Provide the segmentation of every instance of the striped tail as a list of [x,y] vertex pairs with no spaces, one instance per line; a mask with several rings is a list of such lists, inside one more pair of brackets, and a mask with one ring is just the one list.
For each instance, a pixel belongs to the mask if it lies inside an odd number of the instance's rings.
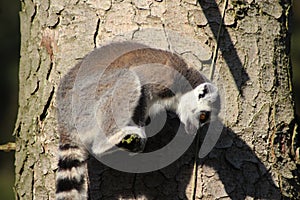
[[87,154],[85,150],[77,146],[68,144],[64,144],[59,146],[59,157],[58,170],[56,176],[56,200],[84,200],[88,199],[87,184],[87,171],[86,164]]

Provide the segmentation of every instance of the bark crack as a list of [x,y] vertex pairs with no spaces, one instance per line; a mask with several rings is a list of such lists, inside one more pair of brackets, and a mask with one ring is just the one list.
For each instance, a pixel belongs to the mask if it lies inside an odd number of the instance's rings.
[[31,188],[32,196],[35,196],[35,193],[34,195],[35,191],[35,184],[34,177],[35,173],[34,169],[34,165],[30,167],[30,168],[32,172]]
[[44,107],[42,114],[40,116],[40,121],[43,121],[46,117],[48,113],[48,111],[47,113],[49,106],[50,108],[51,101],[52,101],[55,89],[53,86],[51,93],[50,91],[50,93],[49,97]]
[[135,31],[134,29],[132,33],[131,39],[132,41],[135,37],[135,34],[139,32],[140,30],[140,25],[136,23],[138,27]]
[[163,22],[162,25],[165,37],[168,44],[168,50],[172,51],[171,50],[171,47],[169,38],[165,28],[165,24]]
[[40,81],[37,81],[37,84],[35,90],[30,94],[33,95],[39,90],[39,87]]
[[97,37],[99,32],[100,22],[101,22],[100,18],[98,18],[96,26],[96,28],[93,39],[94,44],[94,48],[98,47],[97,46]]
[[136,189],[135,191],[136,184],[137,174],[134,174],[132,185],[132,188],[131,188],[134,199],[137,199]]
[[46,76],[46,80],[49,80],[49,77],[53,68],[53,62],[51,62],[49,68],[49,69]]
[[37,5],[34,5],[34,6],[33,14],[32,14],[30,19],[31,25],[34,20],[37,14]]

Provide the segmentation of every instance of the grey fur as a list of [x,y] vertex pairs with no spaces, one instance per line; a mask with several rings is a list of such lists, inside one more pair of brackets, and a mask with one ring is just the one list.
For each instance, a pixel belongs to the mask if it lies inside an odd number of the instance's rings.
[[[164,104],[164,108],[176,111],[188,129],[194,132],[198,128],[197,121],[199,109],[185,110],[198,105],[198,94],[194,95],[193,90],[208,81],[199,71],[189,68],[185,61],[177,55],[167,51],[150,48],[141,44],[130,42],[122,42],[108,45],[94,50],[73,68],[69,72],[62,80],[57,93],[58,111],[58,129],[60,136],[60,163],[73,162],[72,149],[81,154],[79,162],[85,161],[89,152],[99,157],[114,149],[127,134],[137,134],[141,139],[141,151],[145,142],[145,135],[142,127],[147,119],[150,107],[156,103]],[[213,111],[214,104],[219,100],[215,98],[205,100],[205,94],[203,94],[204,108],[209,111]],[[86,171],[79,171],[84,178],[85,188],[78,193],[77,199],[86,199]],[[179,102],[186,93],[189,98],[195,99],[192,106],[186,106],[184,102]],[[71,193],[76,194],[75,190],[59,189],[57,193],[58,198]],[[58,174],[57,183],[60,187],[60,182],[69,169],[64,169],[60,167]],[[216,115],[220,108],[216,108]]]

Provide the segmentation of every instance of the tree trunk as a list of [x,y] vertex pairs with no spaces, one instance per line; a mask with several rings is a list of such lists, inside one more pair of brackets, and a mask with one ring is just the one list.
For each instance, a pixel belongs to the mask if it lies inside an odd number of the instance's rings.
[[[297,134],[291,82],[291,65],[289,55],[290,42],[289,23],[291,1],[264,1],[248,1],[230,1],[227,7],[223,28],[220,37],[220,49],[213,81],[220,88],[223,107],[221,114],[224,127],[221,137],[212,152],[199,162],[199,169],[197,174],[196,197],[206,199],[300,199],[299,170],[296,165],[297,151]],[[21,22],[21,49],[19,99],[19,110],[15,133],[16,139],[16,199],[55,199],[55,172],[57,168],[57,156],[58,134],[56,130],[56,93],[60,79],[85,55],[94,48],[121,34],[118,38],[128,39],[128,32],[132,32],[129,38],[134,40],[146,28],[157,28],[157,30],[170,30],[194,39],[211,51],[215,47],[223,6],[223,2],[187,0],[177,1],[155,0],[107,0],[67,1],[55,0],[51,1],[23,0],[20,14]],[[193,143],[190,149],[175,162],[160,170],[148,173],[134,174],[121,172],[106,167],[93,158],[89,159],[90,189],[90,199],[191,199],[194,187],[192,183],[193,165],[195,148]],[[168,120],[165,132],[169,133],[177,122],[176,117]],[[151,43],[158,38],[150,35],[144,39],[146,43]],[[201,70],[207,74],[209,67],[205,65]],[[160,35],[167,44],[169,39],[164,35]],[[182,51],[181,56],[186,56]]]

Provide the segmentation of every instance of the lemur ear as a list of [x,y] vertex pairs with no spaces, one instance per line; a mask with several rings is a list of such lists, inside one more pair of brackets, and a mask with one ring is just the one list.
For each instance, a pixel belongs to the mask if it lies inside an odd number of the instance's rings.
[[208,88],[206,83],[203,87],[203,89],[202,89],[200,94],[199,92],[198,99],[204,98],[207,93],[209,93]]
[[206,83],[201,84],[196,88],[197,96],[199,100],[205,98],[209,95],[212,98],[214,98],[214,96],[218,96],[218,90],[216,86],[211,83],[206,82]]

